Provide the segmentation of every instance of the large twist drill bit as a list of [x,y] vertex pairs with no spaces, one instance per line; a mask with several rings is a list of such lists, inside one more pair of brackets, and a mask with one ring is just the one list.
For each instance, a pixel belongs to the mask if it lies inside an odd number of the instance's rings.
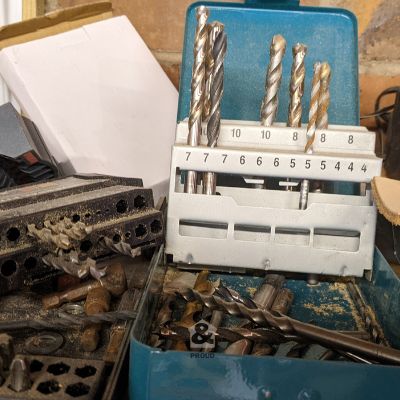
[[207,121],[210,114],[211,108],[211,96],[210,98],[211,91],[211,87],[213,75],[214,67],[214,60],[213,53],[214,43],[218,33],[222,31],[224,26],[219,21],[215,21],[207,25],[208,33],[208,37],[206,57],[205,76],[205,93],[203,107],[203,121]]
[[333,331],[296,320],[278,313],[273,313],[267,310],[251,309],[240,303],[226,301],[215,295],[202,294],[193,290],[188,289],[181,293],[186,300],[197,299],[210,309],[220,309],[233,316],[242,318],[246,318],[260,326],[270,327],[275,328],[283,333],[298,335],[317,343],[330,348],[346,351],[380,362],[400,365],[400,350],[390,348],[356,338],[347,336],[336,331]]
[[[211,101],[211,108],[209,118],[207,125],[207,135],[208,141],[207,145],[210,147],[215,147],[219,138],[220,130],[221,112],[220,107],[223,94],[224,68],[224,60],[227,48],[227,37],[222,27],[221,30],[218,34],[215,40],[213,49],[214,67],[212,78],[210,97]],[[216,174],[212,172],[205,172],[203,175],[203,194],[211,195],[216,193]]]
[[282,76],[282,62],[286,48],[286,40],[280,35],[274,35],[270,48],[270,61],[267,73],[265,88],[265,95],[262,103],[260,115],[261,123],[264,126],[272,126],[275,120],[278,108],[278,92],[280,87]]
[[[321,64],[318,62],[314,64],[314,71],[312,83],[311,96],[309,115],[309,119],[307,127],[307,142],[305,148],[305,152],[311,154],[313,151],[313,143],[315,139],[315,135],[317,118],[320,90]],[[299,209],[304,210],[307,208],[308,198],[310,183],[309,179],[304,179],[301,184],[300,193],[299,205]]]
[[318,129],[328,129],[328,110],[330,102],[330,92],[329,88],[331,76],[331,71],[330,66],[327,62],[323,62],[321,66],[320,83],[320,91],[318,104],[317,119],[316,124]]
[[[208,10],[205,6],[201,6],[196,9],[197,24],[195,36],[194,51],[194,61],[192,73],[191,92],[190,114],[189,117],[189,131],[187,144],[191,146],[199,146],[202,125],[203,103],[205,87],[205,64],[206,48],[208,33],[206,24],[208,16]],[[184,189],[185,193],[189,193],[192,194],[197,192],[197,175],[196,171],[187,171]]]

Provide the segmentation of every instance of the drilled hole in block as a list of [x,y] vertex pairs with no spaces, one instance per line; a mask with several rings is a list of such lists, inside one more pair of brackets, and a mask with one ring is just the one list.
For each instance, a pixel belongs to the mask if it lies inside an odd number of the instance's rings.
[[91,217],[91,213],[87,213],[84,215],[85,219],[89,219]]
[[87,252],[91,249],[93,245],[91,241],[89,240],[85,240],[81,242],[80,249],[83,252]]
[[86,366],[80,368],[76,368],[75,373],[78,376],[82,378],[86,378],[92,376],[96,374],[97,370],[96,368],[90,365],[86,365]]
[[129,231],[125,233],[125,238],[128,239],[131,237],[131,231],[130,233]]
[[80,221],[80,215],[76,214],[75,213],[72,217],[72,221],[75,223],[79,221]]
[[119,234],[115,234],[112,239],[114,241],[112,242],[116,244],[119,243],[121,240],[121,236]]
[[73,397],[79,397],[88,394],[90,390],[90,386],[87,385],[81,382],[79,382],[75,384],[68,385],[65,391],[68,394]]
[[61,385],[55,380],[50,380],[48,381],[42,382],[37,386],[37,390],[41,393],[45,394],[46,395],[58,392],[61,388]]
[[143,196],[139,195],[135,197],[134,202],[134,207],[138,209],[140,209],[146,207],[146,200]]
[[7,239],[10,241],[16,241],[20,236],[20,231],[19,229],[15,227],[10,227],[12,228],[9,228],[6,234]]
[[29,257],[25,259],[24,264],[24,265],[27,270],[31,270],[35,268],[37,265],[37,259],[34,257]]
[[135,236],[138,238],[142,238],[146,236],[147,234],[147,229],[145,225],[141,224],[139,224],[135,229]]
[[160,221],[158,220],[154,220],[150,225],[151,232],[154,234],[160,233],[162,230],[162,225]]
[[122,199],[116,203],[116,209],[118,213],[125,213],[127,211],[128,207],[128,205],[126,201]]
[[17,267],[17,265],[15,261],[13,260],[6,260],[2,265],[0,269],[1,274],[5,277],[9,277],[16,273]]
[[46,371],[56,376],[62,375],[67,373],[70,369],[70,366],[62,362],[54,364],[50,364]]
[[32,360],[29,366],[30,372],[33,373],[41,371],[44,365],[41,361],[35,359],[33,360]]

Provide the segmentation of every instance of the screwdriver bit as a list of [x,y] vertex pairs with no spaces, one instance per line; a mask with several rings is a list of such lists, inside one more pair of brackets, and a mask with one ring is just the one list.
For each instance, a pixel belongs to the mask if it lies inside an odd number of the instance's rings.
[[[221,101],[223,96],[224,72],[224,60],[227,49],[227,36],[222,26],[214,41],[213,52],[214,63],[210,93],[210,99],[211,107],[209,117],[207,124],[207,129],[208,147],[216,147],[220,133],[221,111]],[[203,175],[203,194],[213,195],[216,191],[216,175],[212,172],[205,172]]]
[[286,316],[277,313],[273,313],[267,310],[251,309],[240,303],[226,301],[216,295],[204,294],[188,289],[181,293],[187,300],[197,299],[210,309],[220,309],[234,316],[247,319],[261,326],[270,326],[284,333],[289,333],[301,336],[320,344],[331,348],[350,352],[360,356],[365,356],[366,358],[389,364],[400,364],[400,350],[379,345],[353,337],[347,336],[337,332],[302,322]]
[[[314,64],[314,73],[312,82],[311,97],[309,115],[309,119],[307,127],[307,142],[305,148],[305,152],[311,154],[313,151],[313,143],[315,139],[316,123],[317,119],[320,88],[321,64],[318,62]],[[300,190],[299,209],[304,211],[307,207],[309,190],[310,188],[310,183],[308,179],[303,179],[301,185]]]
[[[189,132],[187,142],[188,146],[198,146],[202,128],[202,119],[204,98],[205,86],[205,61],[208,35],[207,24],[206,24],[209,12],[205,6],[201,6],[196,9],[197,24],[194,45],[194,60],[192,72],[191,93],[191,98],[189,120]],[[184,188],[185,193],[193,194],[197,192],[197,171],[187,171]]]
[[278,92],[280,87],[282,76],[282,62],[286,48],[286,40],[280,35],[275,35],[272,40],[270,48],[270,61],[267,73],[265,88],[265,95],[262,102],[260,116],[262,126],[272,126],[275,120],[278,108]]
[[273,274],[267,274],[264,283],[256,291],[253,297],[253,301],[257,306],[258,308],[263,309],[270,309],[273,304],[278,292],[282,287],[285,281],[285,277],[283,275]]

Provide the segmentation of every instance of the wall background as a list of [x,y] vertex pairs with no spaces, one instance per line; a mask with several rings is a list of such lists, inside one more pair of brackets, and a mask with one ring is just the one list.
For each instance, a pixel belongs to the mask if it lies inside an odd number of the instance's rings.
[[[359,26],[360,62],[361,115],[373,112],[375,99],[380,92],[390,86],[400,85],[400,0],[301,0],[302,5],[338,7],[348,9],[357,15]],[[186,9],[195,0],[111,0],[116,14],[126,14],[161,64],[173,83],[178,87],[184,26]],[[46,12],[61,7],[66,7],[90,2],[95,0],[47,0]],[[236,2],[244,2],[239,0],[229,0]]]

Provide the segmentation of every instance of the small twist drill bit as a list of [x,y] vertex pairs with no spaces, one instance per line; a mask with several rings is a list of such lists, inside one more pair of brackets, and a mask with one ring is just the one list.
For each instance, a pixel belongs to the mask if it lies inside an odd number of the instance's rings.
[[42,257],[42,261],[47,265],[57,269],[61,270],[70,275],[75,276],[81,279],[87,277],[92,269],[96,267],[96,261],[90,258],[87,258],[83,260],[80,260],[77,252],[73,251],[68,254],[58,255],[48,254]]
[[[307,142],[305,148],[306,153],[312,154],[313,150],[313,145],[315,138],[316,126],[320,93],[321,67],[321,63],[318,62],[314,64],[314,71],[312,83],[311,96],[309,115],[309,120],[308,122],[306,135],[307,137]],[[310,182],[307,178],[301,181],[299,205],[299,209],[304,210],[307,208],[309,189],[310,191]]]
[[400,350],[383,346],[353,337],[347,336],[341,333],[299,321],[292,318],[275,312],[271,312],[267,310],[251,309],[240,303],[226,301],[215,295],[203,294],[191,289],[187,289],[180,294],[187,300],[195,299],[201,302],[210,309],[220,309],[233,316],[247,319],[258,325],[268,327],[272,327],[285,334],[291,334],[298,335],[322,345],[336,349],[348,351],[361,356],[365,356],[370,359],[391,364],[400,364]]
[[298,43],[292,48],[293,56],[293,60],[291,73],[290,90],[290,98],[288,118],[288,127],[301,127],[302,111],[302,105],[301,103],[304,92],[305,68],[304,61],[307,51],[307,47],[303,44]]
[[[195,35],[194,52],[194,62],[192,72],[191,93],[191,97],[189,121],[189,131],[187,144],[191,146],[198,146],[200,139],[202,125],[203,103],[205,87],[205,64],[206,48],[208,33],[206,24],[209,11],[205,6],[201,6],[196,9],[197,26]],[[192,194],[197,192],[197,175],[196,171],[187,171],[184,189],[185,193],[189,193]]]
[[329,88],[331,76],[331,70],[330,66],[327,62],[321,63],[320,86],[320,92],[319,96],[317,116],[317,120],[316,124],[318,129],[328,129],[328,110],[330,102],[330,92]]
[[113,252],[125,255],[134,258],[140,255],[141,255],[141,249],[140,247],[132,248],[132,246],[121,238],[119,241],[117,241],[107,237],[104,237],[100,239],[99,243],[103,248],[107,248]]
[[282,76],[282,62],[286,48],[286,40],[280,35],[275,35],[272,40],[270,48],[270,61],[267,73],[265,88],[265,95],[262,102],[260,116],[262,126],[272,126],[276,117],[278,106],[278,92],[280,87]]
[[207,121],[210,113],[211,107],[211,97],[210,99],[211,88],[214,66],[214,60],[213,53],[214,43],[218,33],[222,31],[224,26],[219,21],[215,21],[207,25],[208,33],[208,37],[206,57],[205,76],[205,92],[203,110],[203,121]]
[[84,315],[74,315],[64,312],[60,312],[57,317],[31,320],[1,321],[0,324],[0,331],[9,331],[29,329],[41,330],[45,329],[53,329],[66,330],[78,328],[93,324],[104,323],[112,324],[118,321],[129,320],[136,318],[137,313],[132,311],[114,311],[112,312],[107,312],[88,316]]
[[50,229],[43,227],[42,229],[38,229],[34,224],[29,224],[27,227],[28,235],[34,238],[40,242],[48,246],[54,250],[54,247],[66,250],[70,249],[73,246],[69,238],[66,234],[62,233],[57,234],[53,233]]
[[[211,101],[211,108],[207,126],[208,147],[215,147],[219,138],[220,130],[221,112],[220,108],[223,95],[224,71],[224,60],[227,48],[227,36],[222,27],[214,42],[213,52],[214,66],[212,77],[210,97]],[[203,175],[203,194],[215,195],[216,187],[216,175],[212,172],[205,172]]]

